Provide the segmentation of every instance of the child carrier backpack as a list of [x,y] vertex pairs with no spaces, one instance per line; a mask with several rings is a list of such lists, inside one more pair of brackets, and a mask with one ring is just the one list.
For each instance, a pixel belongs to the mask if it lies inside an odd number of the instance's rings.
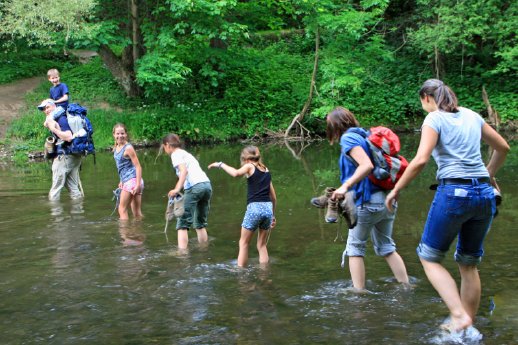
[[[352,131],[353,133],[358,134],[365,138],[370,150],[374,167],[372,171],[368,176],[369,180],[375,185],[385,190],[392,190],[408,166],[408,162],[405,157],[399,155],[400,147],[400,139],[391,129],[381,126],[370,128],[367,137],[363,131]],[[347,155],[347,157],[352,158]]]
[[93,139],[94,128],[87,116],[87,109],[76,103],[70,103],[67,109],[67,120],[74,136],[71,142],[67,147],[68,154],[80,154],[82,155],[95,154],[95,149]]

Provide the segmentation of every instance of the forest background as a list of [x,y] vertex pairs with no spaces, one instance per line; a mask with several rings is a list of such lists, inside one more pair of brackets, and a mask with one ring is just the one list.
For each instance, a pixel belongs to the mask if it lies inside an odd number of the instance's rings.
[[[377,0],[351,1],[325,0],[213,0],[72,0],[65,2],[53,0],[7,0],[0,3],[0,43],[3,48],[0,58],[0,84],[27,77],[41,75],[43,83],[26,96],[27,107],[22,117],[12,123],[3,142],[20,160],[29,151],[39,149],[48,133],[42,128],[43,115],[34,108],[48,93],[50,85],[45,76],[49,67],[61,70],[61,80],[69,86],[72,100],[87,107],[96,130],[95,137],[97,149],[108,148],[113,142],[111,131],[115,122],[125,122],[134,142],[155,143],[167,133],[175,132],[189,141],[210,142],[269,136],[322,136],[325,130],[325,115],[333,106],[341,105],[353,110],[364,127],[381,124],[410,129],[419,128],[424,116],[416,93],[423,81],[433,77],[442,79],[456,91],[461,104],[487,116],[489,103],[498,113],[504,125],[517,121],[518,51],[515,38],[518,31],[518,2],[499,0]],[[72,52],[77,49],[95,50],[98,55],[83,65]],[[483,90],[489,95],[484,103]]]

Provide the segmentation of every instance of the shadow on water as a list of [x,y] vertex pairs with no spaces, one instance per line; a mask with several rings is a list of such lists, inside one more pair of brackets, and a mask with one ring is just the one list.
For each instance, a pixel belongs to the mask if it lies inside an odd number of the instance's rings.
[[[96,166],[88,157],[81,172],[86,198],[72,203],[65,192],[61,201],[52,203],[46,200],[51,175],[47,164],[41,164],[21,171],[16,169],[1,171],[0,188],[0,264],[1,270],[0,330],[3,344],[36,343],[74,344],[79,343],[117,344],[122,343],[223,344],[427,344],[510,344],[518,342],[518,301],[514,292],[517,283],[516,222],[518,199],[517,162],[510,161],[499,175],[505,199],[486,241],[486,255],[480,269],[483,286],[481,306],[476,325],[485,338],[477,340],[475,333],[450,335],[438,330],[448,311],[425,277],[415,252],[433,193],[427,188],[434,180],[435,168],[433,162],[402,195],[395,227],[395,239],[412,279],[413,289],[406,289],[395,282],[384,260],[374,255],[371,247],[366,255],[367,292],[360,294],[352,290],[347,267],[339,267],[347,233],[344,224],[325,224],[323,211],[312,207],[308,201],[327,186],[338,183],[337,164],[338,147],[316,142],[307,147],[264,145],[261,152],[271,172],[278,196],[277,221],[269,242],[270,265],[259,265],[255,245],[251,246],[249,268],[236,268],[240,224],[246,207],[246,180],[230,178],[218,170],[207,171],[214,190],[208,229],[210,243],[205,247],[199,246],[194,233],[190,234],[189,251],[178,251],[174,220],[164,235],[166,195],[176,181],[168,157],[162,156],[154,163],[156,151],[138,151],[146,186],[143,196],[144,220],[120,222],[116,214],[109,216],[114,206],[112,198],[118,179],[111,154],[98,154]],[[188,148],[204,166],[213,161],[224,161],[234,166],[239,165],[240,144]],[[415,152],[416,136],[403,137],[404,152]],[[458,280],[451,252],[444,263]]]

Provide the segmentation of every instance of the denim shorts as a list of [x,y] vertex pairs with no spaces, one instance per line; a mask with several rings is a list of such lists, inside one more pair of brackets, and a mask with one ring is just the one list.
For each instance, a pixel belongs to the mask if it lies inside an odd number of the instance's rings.
[[349,230],[346,247],[343,256],[357,256],[364,257],[365,255],[367,241],[370,235],[372,240],[375,253],[380,256],[387,256],[396,250],[396,245],[392,238],[393,225],[396,212],[395,208],[393,213],[387,209],[384,204],[386,196],[384,192],[380,191],[371,195],[371,200],[363,205],[357,207],[358,216],[358,220],[357,224],[354,228]]
[[182,217],[177,220],[176,230],[188,230],[192,226],[196,229],[206,228],[210,206],[210,202],[212,194],[212,188],[210,182],[204,182],[193,185],[191,188],[184,190],[184,205],[185,211]]
[[266,230],[270,229],[272,223],[273,215],[273,206],[272,202],[252,202],[247,205],[247,209],[242,223],[242,227],[250,231],[254,231],[258,228],[262,230]]
[[481,262],[483,254],[483,241],[490,227],[496,208],[496,203],[492,186],[485,183],[478,185],[463,185],[459,184],[445,185],[439,185],[429,211],[421,241],[416,251],[419,257],[429,262],[441,262],[456,236],[458,240],[454,258],[458,263],[466,265],[475,265]]

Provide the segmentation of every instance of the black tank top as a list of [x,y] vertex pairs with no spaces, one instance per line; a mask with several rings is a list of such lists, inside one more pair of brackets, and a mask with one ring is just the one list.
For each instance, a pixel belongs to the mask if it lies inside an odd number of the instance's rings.
[[266,171],[265,172],[261,171],[254,164],[255,168],[254,173],[247,179],[248,187],[247,204],[254,202],[270,202],[270,190],[271,176],[270,172]]

